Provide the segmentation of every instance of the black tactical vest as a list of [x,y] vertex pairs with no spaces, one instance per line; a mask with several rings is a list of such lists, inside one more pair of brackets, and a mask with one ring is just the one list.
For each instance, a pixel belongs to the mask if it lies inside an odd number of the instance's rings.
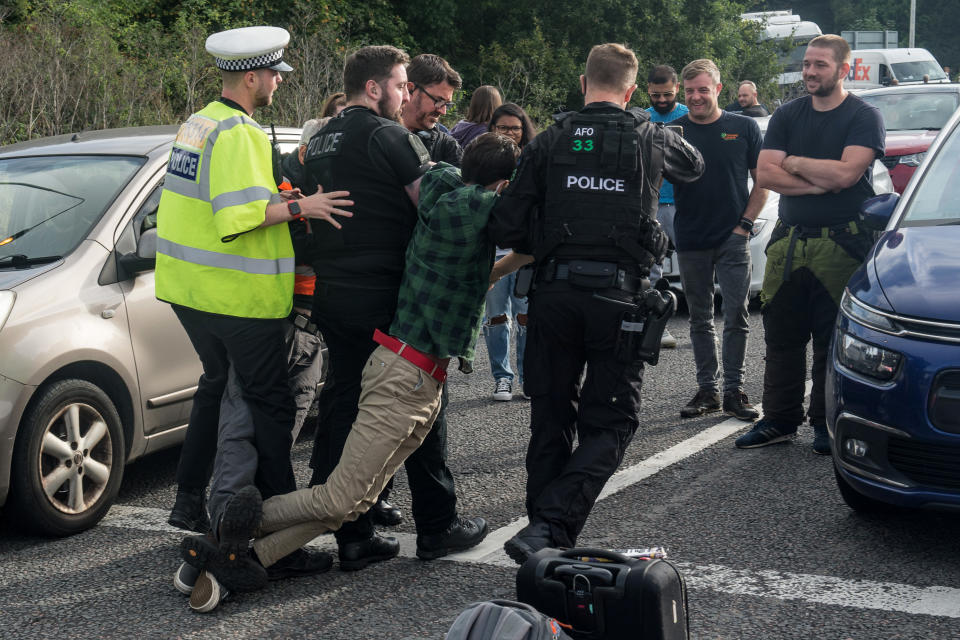
[[[405,192],[403,181],[396,174],[387,158],[390,153],[414,153],[408,141],[413,136],[394,122],[380,117],[364,107],[353,107],[334,118],[309,141],[305,159],[305,167],[326,191],[348,190],[355,204],[347,208],[355,214],[352,218],[337,217],[342,229],[336,229],[322,220],[311,224],[318,258],[314,265],[318,277],[327,281],[355,284],[362,287],[384,287],[399,286],[403,271],[405,250],[416,222],[416,209]],[[385,128],[391,128],[391,135],[375,143],[375,134]],[[417,142],[420,151],[426,156],[422,146]]]
[[607,260],[638,264],[646,270],[653,264],[652,247],[648,247],[655,212],[644,212],[643,183],[646,168],[639,148],[640,137],[635,130],[644,120],[630,112],[623,111],[618,113],[570,113],[558,117],[559,134],[550,151],[544,207],[535,252],[538,262],[546,257]]

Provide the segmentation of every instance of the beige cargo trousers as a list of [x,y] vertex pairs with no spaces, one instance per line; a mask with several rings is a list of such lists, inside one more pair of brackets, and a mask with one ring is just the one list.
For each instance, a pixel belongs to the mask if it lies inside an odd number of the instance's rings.
[[340,461],[325,483],[267,499],[263,504],[262,521],[253,546],[263,566],[268,567],[321,534],[338,529],[343,522],[355,520],[375,503],[384,486],[408,457],[418,448],[430,430],[439,412],[443,384],[412,363],[380,345],[369,358],[362,374],[358,414],[347,439]]

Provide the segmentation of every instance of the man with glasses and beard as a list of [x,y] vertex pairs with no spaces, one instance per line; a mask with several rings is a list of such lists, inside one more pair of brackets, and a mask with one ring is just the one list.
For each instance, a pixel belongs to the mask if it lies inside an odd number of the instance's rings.
[[[688,108],[683,104],[677,102],[679,86],[678,76],[674,68],[668,65],[657,65],[649,73],[647,90],[652,106],[645,110],[650,113],[650,121],[667,123],[688,114]],[[663,180],[660,191],[657,219],[674,245],[675,243],[674,223],[675,211],[673,186],[668,180]],[[664,331],[660,346],[667,348],[676,348],[677,340],[668,330]],[[654,287],[662,275],[662,264],[655,264],[650,271],[650,285]]]
[[432,54],[422,54],[413,58],[407,68],[408,89],[410,94],[410,100],[403,108],[401,119],[404,126],[412,132],[418,135],[426,147],[432,161],[437,162],[443,161],[455,166],[459,166],[462,158],[462,150],[456,139],[438,127],[439,118],[453,106],[453,93],[462,86],[461,77],[442,57]]
[[757,164],[757,185],[780,193],[779,219],[766,250],[768,257],[761,294],[766,349],[763,400],[764,418],[734,443],[740,448],[759,447],[792,439],[804,418],[806,346],[813,339],[812,391],[807,415],[814,432],[813,451],[822,455],[831,454],[825,418],[825,378],[829,345],[844,286],[872,246],[872,236],[860,225],[859,208],[863,201],[873,195],[870,177],[872,162],[884,154],[885,129],[879,110],[844,89],[843,81],[850,69],[850,46],[838,35],[822,35],[810,41],[803,59],[803,80],[809,95],[782,105],[771,118]]
[[[347,107],[312,138],[306,152],[305,167],[324,192],[350,185],[355,194],[353,216],[341,229],[313,229],[313,249],[309,254],[317,276],[312,315],[328,346],[333,395],[327,423],[319,426],[312,463],[314,470],[311,485],[322,484],[336,466],[358,411],[362,370],[377,345],[373,340],[374,329],[387,332],[394,315],[405,262],[405,252],[417,220],[420,178],[432,162],[421,138],[400,125],[400,114],[412,100],[405,66],[409,59],[403,51],[390,46],[368,46],[347,57],[344,69],[344,89],[347,95]],[[439,557],[453,548],[467,548],[481,542],[488,528],[482,518],[466,520],[456,515],[452,478],[443,464],[445,485],[422,501],[414,490],[414,514],[438,492],[450,497],[441,506],[450,508],[429,521],[434,526],[418,535],[418,555],[423,558]],[[341,570],[360,570],[371,563],[396,557],[400,549],[396,538],[376,535],[370,517],[364,516],[337,532]],[[441,509],[429,504],[430,513],[436,515]],[[417,486],[411,473],[411,486]]]

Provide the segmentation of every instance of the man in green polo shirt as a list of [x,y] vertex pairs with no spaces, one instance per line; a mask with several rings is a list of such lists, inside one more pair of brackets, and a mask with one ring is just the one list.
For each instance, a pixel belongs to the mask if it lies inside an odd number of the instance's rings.
[[[465,151],[461,171],[443,162],[427,171],[420,185],[418,221],[408,248],[396,315],[387,334],[377,331],[373,338],[379,345],[368,360],[363,371],[359,410],[339,462],[325,483],[264,500],[260,528],[252,527],[248,537],[258,536],[252,547],[261,565],[267,567],[324,532],[338,529],[343,522],[353,520],[373,505],[387,481],[429,432],[439,410],[442,386],[450,358],[471,361],[482,322],[483,302],[490,283],[519,267],[528,257],[515,255],[500,260],[492,273],[495,247],[486,234],[487,221],[499,194],[515,170],[519,149],[511,140],[492,132],[478,137]],[[205,578],[218,591],[216,570]]]

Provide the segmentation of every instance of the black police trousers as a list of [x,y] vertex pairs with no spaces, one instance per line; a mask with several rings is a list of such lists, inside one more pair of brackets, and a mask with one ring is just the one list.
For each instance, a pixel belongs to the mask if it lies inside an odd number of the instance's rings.
[[292,432],[296,410],[288,382],[285,340],[287,319],[249,319],[207,313],[177,305],[172,305],[201,361],[203,373],[198,383],[177,471],[177,480],[181,489],[203,490],[209,481],[217,446],[221,399],[226,385],[229,366],[233,364],[253,420],[258,461],[255,483],[264,498],[296,490],[296,484],[290,459]]
[[[548,523],[555,546],[573,547],[602,488],[621,463],[626,449],[639,425],[643,362],[622,363],[615,357],[614,349],[621,318],[626,308],[594,297],[590,292],[572,289],[563,281],[539,285],[530,298],[527,341],[524,362],[525,390],[531,397],[531,436],[526,456],[527,484],[526,507],[530,521]],[[586,364],[586,375],[581,384],[582,372]]]
[[[332,395],[326,416],[318,423],[313,460],[314,471],[310,485],[323,483],[339,462],[347,437],[357,416],[363,368],[377,345],[372,338],[375,328],[387,333],[396,308],[397,290],[365,290],[361,293],[353,288],[318,283],[314,297],[313,319],[323,334],[328,350],[330,372],[333,377]],[[432,534],[444,531],[456,517],[456,496],[453,477],[446,463],[446,387],[444,387],[441,411],[430,432],[421,445],[405,462],[412,500],[412,512],[418,534]],[[345,522],[335,535],[340,544],[363,540],[373,536],[374,527],[369,514],[365,513],[353,522]]]

